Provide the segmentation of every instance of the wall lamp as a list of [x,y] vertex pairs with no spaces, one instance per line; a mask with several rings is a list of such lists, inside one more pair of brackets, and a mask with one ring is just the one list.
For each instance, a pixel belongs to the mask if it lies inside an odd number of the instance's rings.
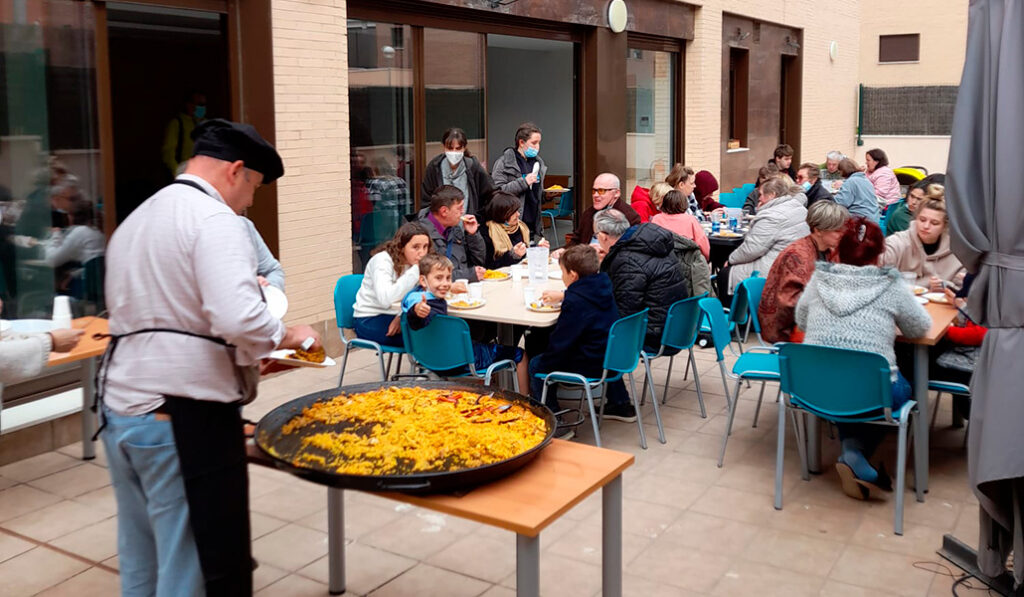
[[746,39],[746,38],[750,37],[751,33],[749,32],[743,32],[741,28],[737,26],[736,31],[733,37],[734,41],[740,42]]

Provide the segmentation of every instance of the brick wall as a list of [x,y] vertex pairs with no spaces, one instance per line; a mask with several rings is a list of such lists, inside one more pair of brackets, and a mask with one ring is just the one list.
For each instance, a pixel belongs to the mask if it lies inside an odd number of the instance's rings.
[[272,15],[277,147],[284,161],[287,174],[277,182],[280,235],[280,259],[286,272],[289,303],[288,323],[333,321],[332,286],[339,275],[351,272],[351,247],[348,143],[348,81],[345,0],[272,0]]
[[[826,152],[834,148],[852,155],[856,137],[856,92],[858,81],[860,3],[841,0],[787,0],[780,2],[763,2],[756,0],[708,0],[696,11],[694,40],[687,45],[686,66],[685,160],[688,166],[717,173],[721,171],[722,79],[722,14],[729,13],[802,29],[803,37],[801,52],[803,57],[802,130],[800,160],[823,162]],[[828,48],[831,41],[838,42],[838,57],[834,62],[829,59]]]

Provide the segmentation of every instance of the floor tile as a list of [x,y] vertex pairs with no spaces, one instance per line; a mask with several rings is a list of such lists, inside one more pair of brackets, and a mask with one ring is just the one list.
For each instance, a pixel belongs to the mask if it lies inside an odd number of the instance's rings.
[[762,529],[750,542],[742,555],[744,559],[799,573],[801,575],[825,577],[839,557],[844,547],[842,543],[809,537],[805,535],[772,529]]
[[304,567],[327,554],[327,534],[293,524],[289,524],[253,541],[252,552],[254,558],[261,562],[266,562],[276,567],[292,572]]
[[302,481],[296,478],[291,483],[258,496],[250,498],[250,509],[276,518],[292,522],[308,516],[325,508],[327,501],[327,492],[325,487]]
[[0,476],[19,482],[26,482],[80,465],[83,461],[77,458],[58,452],[49,452],[0,467]]
[[66,596],[83,597],[106,597],[119,594],[120,588],[118,575],[98,568],[89,568],[89,569],[39,594],[39,597],[62,597]]
[[708,592],[714,587],[732,563],[733,557],[685,546],[659,538],[654,540],[642,553],[629,563],[629,569],[635,573],[641,573],[649,579],[659,583],[666,584],[696,592]]
[[23,515],[59,502],[61,498],[26,485],[17,485],[0,491],[0,523]]
[[686,511],[660,536],[663,540],[686,547],[732,556],[742,553],[758,532],[760,527],[752,524],[691,511]]
[[453,527],[437,525],[427,521],[403,517],[363,536],[359,541],[386,551],[418,560],[423,560],[442,550],[467,533],[463,531],[457,531]]
[[648,473],[642,475],[628,483],[624,483],[624,493],[626,501],[634,499],[683,509],[687,508],[701,497],[709,488],[706,484],[695,483],[671,477],[664,477]]
[[117,520],[115,516],[59,537],[51,541],[50,544],[95,562],[99,562],[117,555]]
[[104,468],[89,463],[85,463],[65,470],[29,481],[29,485],[41,490],[58,495],[66,499],[70,499],[104,487],[111,484],[110,473]]
[[515,570],[516,554],[515,540],[511,534],[503,540],[492,538],[478,534],[470,534],[460,538],[445,548],[428,557],[425,561],[427,564],[492,583],[498,583]]
[[893,533],[893,520],[870,516],[865,516],[857,530],[850,541],[851,544],[871,549],[927,558],[934,558],[936,550],[941,548],[943,537],[948,531],[920,524],[904,524],[904,534],[900,536]]
[[0,531],[0,563],[29,550],[36,546],[35,544]]
[[[327,594],[327,586],[307,578],[294,574],[285,577],[273,583],[254,593],[254,595],[261,597],[322,597]],[[346,597],[348,597],[350,593],[345,593]]]
[[474,597],[491,587],[488,583],[452,572],[421,563],[378,589],[369,594],[375,597],[406,597],[412,595],[419,597]]
[[[546,553],[555,554],[563,556],[600,567],[603,563],[603,547],[602,530],[599,524],[589,524],[578,526],[546,547]],[[622,546],[622,562],[627,563],[632,562],[653,542],[651,537],[624,531]]]
[[710,594],[724,596],[747,595],[758,595],[758,597],[808,597],[817,596],[825,581],[824,577],[793,573],[771,565],[741,560],[732,564]]
[[50,587],[60,584],[75,575],[89,568],[87,564],[61,554],[56,551],[42,547],[35,548],[0,563],[0,595],[14,597],[34,595]]
[[68,534],[108,518],[107,514],[87,507],[72,501],[62,501],[7,521],[0,524],[5,528],[40,541],[49,541]]
[[111,515],[115,515],[117,511],[117,506],[116,499],[113,487],[109,485],[108,486],[74,497],[73,501],[98,511]]
[[[601,589],[601,568],[596,566],[554,554],[544,553],[542,547],[542,552],[540,568],[540,591],[543,596],[593,595]],[[502,581],[502,585],[514,589],[516,585],[516,577],[514,573]]]
[[[345,546],[345,558],[346,584],[347,590],[359,594],[367,594],[390,581],[416,565],[417,561],[355,542]],[[329,556],[326,556],[301,569],[298,573],[326,585],[329,581]]]
[[289,574],[286,570],[281,569],[261,561],[258,567],[253,573],[253,591],[257,592],[266,587],[280,580]]
[[824,584],[820,593],[820,597],[892,597],[894,593],[885,592],[875,589],[870,589],[838,582],[834,580],[828,579]]
[[848,584],[909,596],[919,596],[926,593],[933,578],[933,573],[916,568],[914,564],[920,558],[910,556],[906,556],[854,546],[849,546],[842,554],[830,573],[829,578]]

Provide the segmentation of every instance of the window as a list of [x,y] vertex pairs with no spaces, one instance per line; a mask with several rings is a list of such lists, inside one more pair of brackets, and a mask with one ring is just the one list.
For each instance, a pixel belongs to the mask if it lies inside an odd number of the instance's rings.
[[919,61],[920,43],[920,34],[903,34],[901,35],[883,35],[879,37],[879,63],[888,63],[915,62]]
[[738,48],[729,48],[729,77],[728,114],[728,149],[747,148],[748,95],[749,85],[749,50]]
[[676,159],[676,68],[679,54],[674,52],[629,48],[627,56],[627,152],[625,192],[631,193],[634,186],[650,187],[653,183],[663,179]]

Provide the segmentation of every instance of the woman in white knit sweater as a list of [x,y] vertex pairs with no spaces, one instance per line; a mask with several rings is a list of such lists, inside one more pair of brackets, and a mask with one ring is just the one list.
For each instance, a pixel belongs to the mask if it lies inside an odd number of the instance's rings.
[[[840,264],[820,262],[796,307],[796,324],[806,332],[805,343],[879,353],[886,357],[891,367],[893,412],[897,410],[912,396],[911,386],[897,368],[894,347],[897,328],[908,338],[922,337],[931,327],[931,318],[893,267],[877,267],[885,245],[885,239],[879,227],[871,220],[858,216],[849,219],[838,248]],[[892,481],[869,464],[868,460],[882,439],[879,427],[868,424],[839,424],[843,450],[835,467],[843,482],[844,493],[857,499],[866,499],[870,488],[890,488]]]
[[354,326],[357,336],[383,345],[403,347],[400,323],[400,301],[417,285],[419,277],[418,261],[431,249],[431,242],[427,232],[417,223],[406,223],[398,230],[393,238],[385,243],[367,263],[362,284],[357,294],[354,309]]

